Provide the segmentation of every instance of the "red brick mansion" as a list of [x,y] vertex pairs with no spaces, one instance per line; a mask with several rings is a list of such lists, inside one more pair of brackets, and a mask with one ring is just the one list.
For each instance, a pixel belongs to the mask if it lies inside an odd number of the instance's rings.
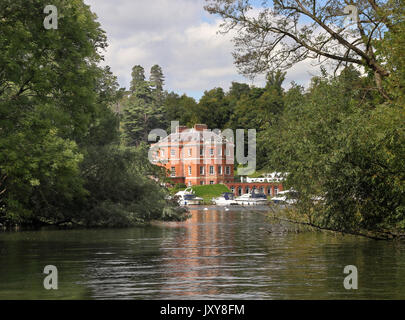
[[197,124],[192,128],[188,128],[184,126],[178,126],[175,133],[173,133],[156,143],[151,145],[153,157],[153,163],[163,166],[168,170],[172,181],[175,183],[183,183],[189,186],[211,184],[226,184],[235,195],[239,195],[250,192],[255,189],[259,190],[269,196],[273,196],[284,189],[280,181],[271,181],[238,182],[234,181],[234,152],[235,144],[220,134],[207,129],[207,125],[203,124]]
[[176,183],[183,183],[188,186],[210,184],[229,183],[234,181],[234,144],[221,135],[208,129],[206,124],[197,124],[191,129],[184,126],[178,126],[175,132],[151,146],[155,150],[154,157],[154,163],[163,166],[169,170],[171,179]]

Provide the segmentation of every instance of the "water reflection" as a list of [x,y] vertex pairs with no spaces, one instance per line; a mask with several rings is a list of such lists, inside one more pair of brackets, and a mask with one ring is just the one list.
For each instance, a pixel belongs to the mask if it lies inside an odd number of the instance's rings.
[[[81,299],[85,298],[100,299],[299,299],[363,299],[368,298],[405,299],[405,268],[404,245],[400,243],[376,241],[348,236],[316,233],[267,233],[271,225],[264,212],[254,212],[249,209],[232,209],[228,211],[210,206],[209,210],[192,210],[192,217],[188,221],[127,229],[53,231],[6,233],[0,234],[0,299]],[[59,268],[60,283],[58,291],[47,291],[42,288],[43,268],[46,264],[54,264]],[[356,265],[359,272],[359,289],[347,291],[343,286],[343,267],[350,264]]]

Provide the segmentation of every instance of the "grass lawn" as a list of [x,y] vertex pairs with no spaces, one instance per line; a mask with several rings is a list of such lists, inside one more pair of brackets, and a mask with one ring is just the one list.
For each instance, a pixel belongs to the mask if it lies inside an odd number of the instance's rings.
[[221,195],[222,193],[226,192],[230,192],[229,188],[226,185],[222,184],[214,184],[212,185],[205,185],[193,186],[192,188],[195,193],[196,196],[204,199],[204,204],[211,204],[211,200],[213,197],[217,197]]

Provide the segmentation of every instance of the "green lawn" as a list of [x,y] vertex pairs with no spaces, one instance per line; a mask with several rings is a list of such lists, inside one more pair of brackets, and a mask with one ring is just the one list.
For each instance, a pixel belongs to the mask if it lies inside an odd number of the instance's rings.
[[204,199],[204,204],[211,204],[211,200],[213,197],[217,197],[221,195],[222,193],[226,192],[230,192],[229,188],[226,185],[222,184],[215,184],[211,185],[207,185],[193,186],[192,188],[194,191],[196,196],[201,197]]

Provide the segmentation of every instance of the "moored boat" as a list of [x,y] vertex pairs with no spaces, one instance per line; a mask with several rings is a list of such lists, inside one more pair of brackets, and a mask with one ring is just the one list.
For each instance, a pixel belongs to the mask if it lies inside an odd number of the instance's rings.
[[212,203],[216,205],[222,206],[233,205],[237,205],[237,203],[235,199],[234,194],[230,192],[226,192],[221,194],[221,196],[216,198],[212,198]]
[[183,206],[194,205],[199,205],[203,203],[203,198],[197,197],[191,187],[189,187],[185,189],[185,190],[177,192],[175,195],[179,204],[179,205]]
[[252,193],[248,193],[241,195],[242,196],[236,198],[235,201],[240,205],[266,205],[268,201],[266,195],[262,193],[255,191],[250,192]]
[[297,201],[297,199],[293,197],[295,196],[295,190],[286,190],[284,191],[280,191],[277,195],[271,199],[273,203],[278,204],[295,204]]

